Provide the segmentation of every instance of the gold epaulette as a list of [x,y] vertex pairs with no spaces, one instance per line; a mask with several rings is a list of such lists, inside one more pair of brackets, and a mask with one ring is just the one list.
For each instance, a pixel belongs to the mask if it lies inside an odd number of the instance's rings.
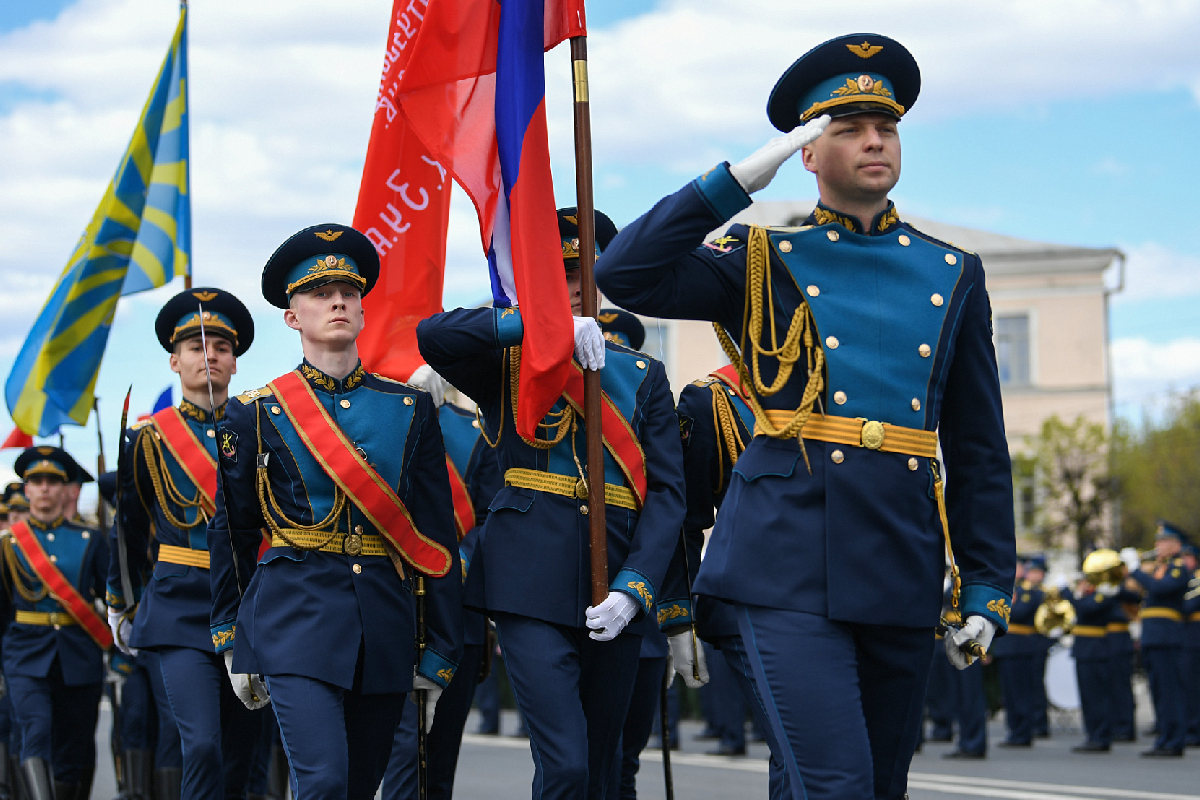
[[140,420],[131,425],[130,429],[134,431],[139,431],[146,427],[151,425],[153,421],[149,418],[145,418],[147,419]]
[[692,381],[691,384],[694,386],[703,388],[715,382],[717,379],[710,376],[706,376]]
[[263,387],[258,389],[252,389],[237,396],[243,405],[248,405],[258,400],[273,397],[273,391],[268,387]]

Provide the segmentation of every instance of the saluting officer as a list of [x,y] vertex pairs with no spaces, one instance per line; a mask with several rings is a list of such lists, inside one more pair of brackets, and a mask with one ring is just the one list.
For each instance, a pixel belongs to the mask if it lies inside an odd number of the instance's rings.
[[[534,796],[544,798],[604,798],[635,678],[643,633],[655,624],[654,609],[669,561],[675,551],[684,511],[683,480],[677,419],[663,364],[645,355],[604,340],[595,320],[575,316],[575,356],[566,390],[541,424],[538,439],[527,439],[515,429],[516,393],[524,330],[519,309],[482,308],[437,314],[417,325],[418,345],[427,363],[480,405],[484,433],[497,452],[505,484],[493,500],[468,579],[468,604],[485,609],[494,621],[517,703],[528,725],[535,765]],[[605,482],[610,595],[599,606],[590,606],[589,526],[584,477],[590,467],[592,476]],[[587,465],[581,367],[600,370],[606,405],[624,424],[604,425],[606,452],[603,465]],[[559,210],[559,228],[572,312],[578,316],[582,308],[576,209]],[[609,218],[596,212],[597,249],[603,250],[616,232]]]
[[95,764],[95,732],[105,672],[102,654],[113,642],[103,619],[94,611],[93,602],[103,596],[108,559],[107,541],[95,531],[65,519],[66,483],[76,478],[76,462],[61,448],[42,446],[27,449],[17,458],[14,469],[24,480],[30,508],[28,519],[13,523],[0,544],[4,589],[0,594],[0,618],[11,620],[3,637],[3,664],[21,740],[22,771],[30,800],[83,800],[89,796]]
[[[182,398],[178,406],[163,409],[126,432],[120,510],[126,546],[125,557],[133,598],[124,597],[121,555],[114,528],[108,572],[108,617],[118,647],[129,655],[143,649],[156,652],[165,688],[182,742],[181,798],[194,800],[241,796],[245,791],[253,749],[261,724],[261,715],[246,709],[232,692],[222,659],[214,651],[208,623],[212,604],[207,530],[215,512],[217,480],[217,423],[226,414],[229,384],[237,369],[237,359],[247,352],[254,338],[254,324],[248,309],[237,297],[221,289],[206,287],[184,290],[166,302],[155,319],[155,333],[179,379]],[[164,773],[159,780],[168,780],[174,773]]]
[[1121,552],[1130,570],[1129,576],[1146,591],[1140,613],[1141,625],[1141,650],[1149,681],[1151,697],[1154,706],[1157,735],[1153,747],[1140,755],[1147,757],[1179,757],[1183,755],[1186,736],[1184,681],[1182,673],[1183,621],[1183,604],[1189,578],[1179,554],[1187,537],[1181,529],[1160,519],[1155,538],[1155,560],[1148,572],[1138,562],[1138,552],[1127,549]]
[[[429,725],[438,696],[454,675],[462,651],[461,576],[445,457],[436,409],[428,393],[366,372],[358,357],[356,338],[365,325],[361,300],[378,279],[378,255],[365,236],[347,225],[326,224],[303,229],[280,246],[266,264],[261,281],[265,299],[283,310],[284,323],[299,332],[304,359],[297,369],[232,400],[218,432],[220,482],[216,516],[207,531],[212,560],[211,642],[224,659],[237,695],[250,707],[273,702],[297,800],[332,797],[364,800],[374,795],[382,777],[407,691],[425,692]],[[270,532],[270,547],[258,558],[263,528]]]
[[[597,282],[610,300],[638,314],[715,321],[730,359],[741,366],[756,418],[756,435],[740,458],[694,591],[734,602],[756,679],[781,744],[795,797],[901,798],[914,749],[941,603],[943,560],[948,549],[958,556],[953,601],[963,616],[963,628],[946,639],[947,655],[962,669],[971,662],[963,647],[987,647],[1008,622],[1015,558],[1011,476],[983,270],[978,256],[931,238],[903,222],[888,196],[901,171],[898,121],[917,98],[920,82],[917,63],[900,44],[881,35],[855,34],[826,42],[799,59],[778,82],[768,103],[768,117],[785,135],[733,167],[720,163],[624,229],[597,266]],[[733,226],[725,236],[703,247],[704,236],[750,204],[750,198],[797,149],[817,181],[821,202],[799,230]],[[937,455],[939,436],[949,476],[944,497]]]

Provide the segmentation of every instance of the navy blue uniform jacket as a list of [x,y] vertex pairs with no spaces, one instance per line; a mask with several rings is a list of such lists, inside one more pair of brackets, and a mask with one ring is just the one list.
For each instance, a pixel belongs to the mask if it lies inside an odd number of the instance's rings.
[[1141,645],[1145,647],[1166,646],[1182,646],[1184,637],[1183,612],[1184,596],[1187,592],[1190,576],[1187,571],[1182,558],[1175,557],[1166,565],[1161,578],[1140,569],[1130,572],[1129,577],[1141,584],[1145,592],[1141,614]]
[[[370,556],[270,547],[258,562],[256,558],[266,524],[262,502],[283,528],[269,499],[261,502],[256,486],[256,460],[261,446],[273,500],[291,521],[310,526],[326,518],[333,507],[336,486],[309,452],[269,389],[247,392],[230,401],[220,435],[233,434],[231,453],[222,446],[216,516],[209,528],[212,589],[211,633],[218,652],[234,647],[234,668],[237,672],[302,675],[351,690],[361,647],[363,663],[361,691],[366,694],[407,692],[411,689],[416,655],[416,619],[411,567],[405,565],[403,580],[388,556]],[[462,652],[461,590],[462,580],[445,457],[436,408],[427,392],[356,369],[341,382],[304,363],[299,367],[325,410],[404,502],[419,532],[446,548],[453,556],[449,572],[441,578],[425,578],[427,647],[417,671],[432,680],[447,686]],[[339,531],[347,532],[346,513],[367,535],[378,532],[360,510],[350,502],[339,517]],[[230,540],[236,546],[241,579],[250,583],[240,598]]]
[[[853,220],[820,206],[801,228],[770,230],[770,296],[775,312],[776,340],[782,343],[794,309],[808,303],[826,359],[826,390],[820,394],[817,411],[938,432],[948,472],[947,495],[950,537],[963,580],[961,611],[990,618],[1002,633],[1007,623],[1015,569],[1012,483],[983,270],[978,256],[930,238],[901,222],[890,204],[862,234]],[[944,550],[931,459],[805,440],[811,474],[797,441],[757,436],[739,459],[693,590],[740,603],[822,614],[839,621],[933,628],[940,616]],[[751,203],[726,166],[720,164],[620,231],[597,264],[597,284],[610,300],[635,313],[670,318],[716,321],[740,340],[747,301],[747,228],[735,224],[726,236],[705,246],[704,237]],[[762,403],[767,409],[797,410],[805,385],[803,355],[791,380]],[[764,383],[774,380],[777,361],[760,359]],[[761,345],[770,349],[772,331],[764,324]]]
[[[589,528],[586,503],[570,497],[505,485],[494,497],[472,564],[467,603],[483,610],[516,614],[566,626],[585,627],[585,610],[590,604]],[[627,631],[641,634],[653,621],[653,609],[678,538],[684,512],[682,461],[675,408],[663,365],[645,355],[606,341],[606,365],[601,373],[602,386],[629,423],[645,453],[647,492],[641,513],[608,504],[606,517],[610,589],[630,594],[642,607]],[[418,324],[418,346],[427,363],[479,404],[488,438],[495,443],[501,475],[515,467],[578,477],[572,452],[586,465],[585,427],[581,419],[577,431],[549,450],[528,446],[515,431],[506,363],[510,346],[521,344],[523,329],[519,312],[486,308],[443,312]],[[605,483],[623,487],[623,474],[606,450],[604,467]],[[565,402],[561,398],[552,411],[559,411]]]

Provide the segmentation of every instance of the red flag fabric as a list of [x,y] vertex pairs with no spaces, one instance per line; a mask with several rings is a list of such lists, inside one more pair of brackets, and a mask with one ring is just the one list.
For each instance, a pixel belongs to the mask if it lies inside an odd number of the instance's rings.
[[367,324],[357,342],[361,359],[367,369],[396,380],[406,380],[422,362],[416,346],[415,329],[418,321],[442,310],[446,237],[452,184],[445,171],[399,113],[395,98],[397,86],[414,52],[413,41],[424,22],[426,4],[417,0],[395,0],[375,113],[353,223],[374,245],[381,261],[379,279],[371,293],[363,301]]
[[0,446],[0,449],[5,449],[16,448],[25,449],[33,446],[34,444],[32,435],[24,433],[19,427],[15,427]]
[[573,348],[572,327],[556,219],[546,128],[543,53],[569,37],[587,35],[582,0],[430,0],[395,98],[410,127],[471,197],[479,218],[483,251],[487,253],[495,306],[520,305],[525,331],[516,424],[523,435],[533,437],[541,420],[563,391]]

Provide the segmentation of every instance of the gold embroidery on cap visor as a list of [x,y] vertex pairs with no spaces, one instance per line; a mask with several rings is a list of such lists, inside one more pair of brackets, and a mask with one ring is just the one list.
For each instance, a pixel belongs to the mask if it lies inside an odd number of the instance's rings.
[[24,476],[27,480],[30,476],[42,474],[54,475],[60,477],[63,481],[67,481],[67,475],[64,469],[55,462],[48,460],[42,460],[33,463],[25,469]]
[[890,93],[877,81],[873,81],[871,91],[862,91],[858,82],[848,77],[846,86],[840,87],[834,91],[836,97],[813,104],[801,114],[800,123],[807,122],[833,108],[851,104],[868,104],[882,106],[895,114],[898,118],[904,115],[907,109],[890,97]]
[[[231,341],[236,350],[238,342],[237,331],[218,317],[213,315],[209,312],[205,312],[204,326],[205,332],[223,336]],[[200,333],[200,315],[198,311],[185,322],[177,326],[172,333],[171,344],[176,344],[184,338]]]
[[356,286],[360,291],[366,288],[366,279],[362,276],[346,267],[346,261],[345,257],[339,258],[333,255],[327,255],[309,267],[306,274],[286,287],[286,292],[289,296],[308,284],[319,285],[341,280]]

